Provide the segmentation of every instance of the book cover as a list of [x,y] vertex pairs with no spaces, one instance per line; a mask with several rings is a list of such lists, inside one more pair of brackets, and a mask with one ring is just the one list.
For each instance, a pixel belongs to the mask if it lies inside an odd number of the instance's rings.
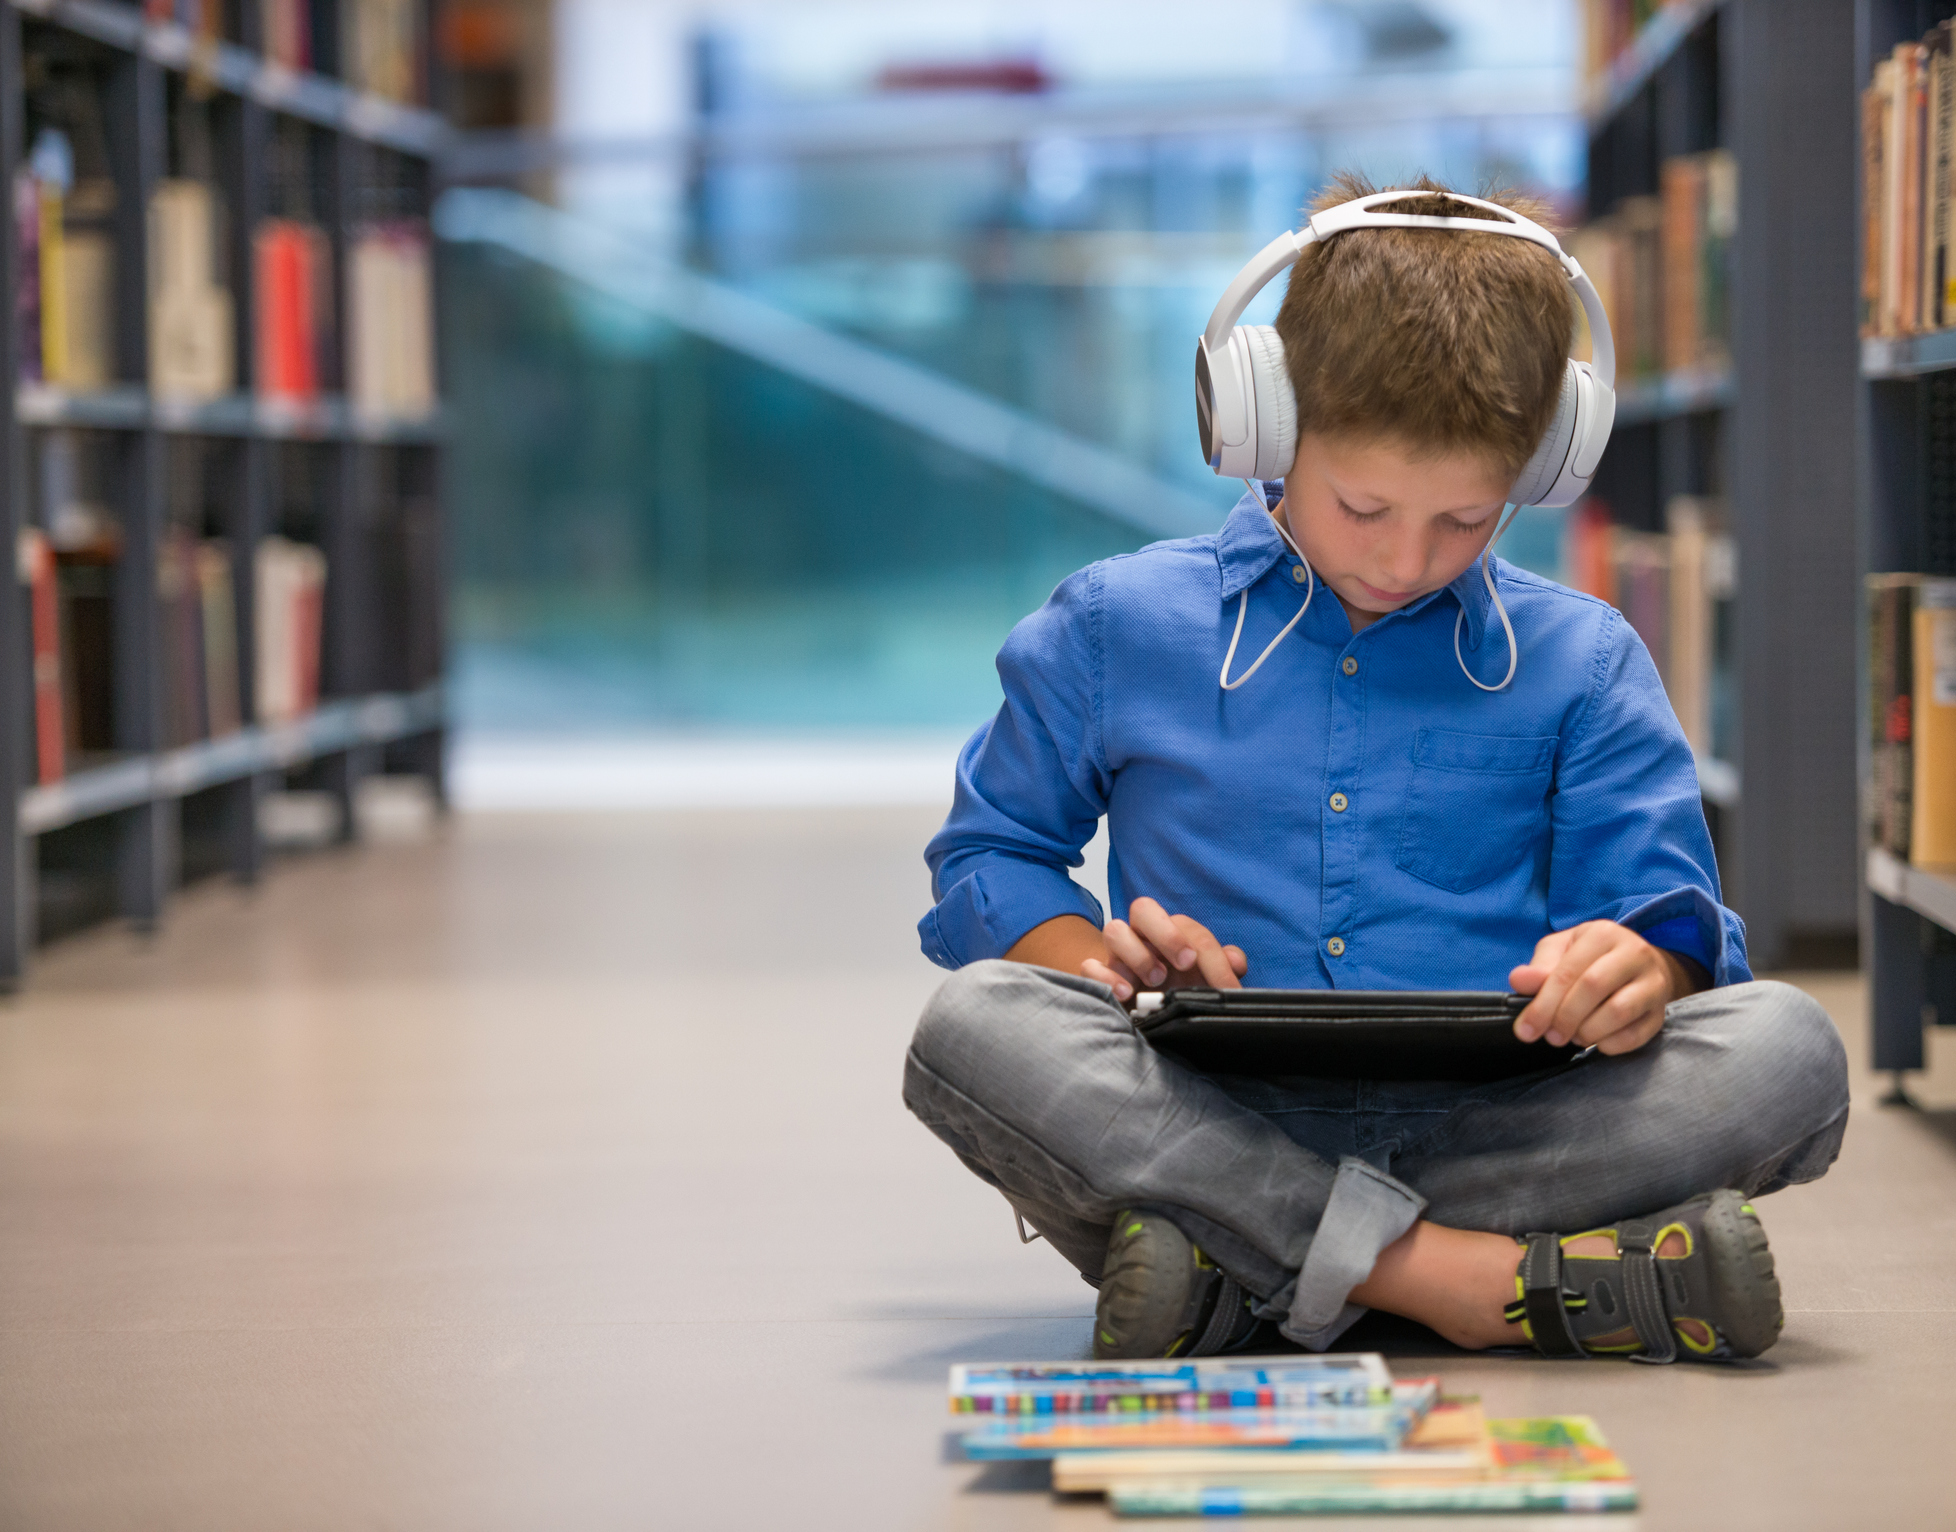
[[1917,592],[1912,625],[1912,785],[1909,844],[1910,860],[1918,865],[1944,867],[1956,865],[1956,579],[1923,579]]
[[1281,1409],[1143,1410],[1018,1415],[990,1414],[965,1417],[973,1423],[959,1433],[965,1456],[977,1460],[1055,1457],[1062,1452],[1209,1449],[1331,1448],[1346,1451],[1394,1451],[1437,1400],[1438,1380],[1428,1379],[1395,1385],[1392,1403],[1367,1406]]
[[1316,1478],[1356,1474],[1375,1479],[1471,1480],[1487,1476],[1493,1463],[1487,1424],[1478,1399],[1441,1399],[1415,1426],[1397,1450],[1350,1452],[1328,1449],[1254,1449],[1070,1452],[1053,1458],[1052,1487],[1059,1493],[1105,1493],[1114,1483],[1142,1479],[1203,1480],[1212,1483],[1236,1482],[1245,1477],[1304,1473]]
[[1118,1362],[1009,1363],[952,1366],[948,1394],[953,1413],[1044,1414],[1122,1409],[1195,1411],[1221,1409],[1375,1405],[1390,1401],[1393,1381],[1382,1357],[1373,1353],[1328,1353],[1323,1355]]
[[1639,1501],[1635,1482],[1589,1416],[1496,1419],[1487,1423],[1492,1466],[1484,1479],[1431,1481],[1350,1476],[1268,1475],[1225,1483],[1196,1480],[1117,1480],[1107,1491],[1110,1506],[1120,1515],[1279,1515],[1286,1514],[1595,1511],[1635,1509]]

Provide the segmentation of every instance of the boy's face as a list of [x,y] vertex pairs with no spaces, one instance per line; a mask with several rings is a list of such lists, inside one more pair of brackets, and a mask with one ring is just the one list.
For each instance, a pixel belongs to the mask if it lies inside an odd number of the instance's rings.
[[1357,628],[1452,582],[1474,563],[1496,530],[1510,484],[1484,459],[1464,453],[1418,455],[1408,444],[1389,438],[1361,442],[1304,432],[1279,511],[1318,578],[1339,597]]

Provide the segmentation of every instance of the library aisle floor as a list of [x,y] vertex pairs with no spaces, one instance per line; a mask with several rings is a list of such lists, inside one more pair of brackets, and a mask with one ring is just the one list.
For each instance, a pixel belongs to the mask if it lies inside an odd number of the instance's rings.
[[[1104,1522],[1097,1504],[1052,1505],[1032,1472],[975,1469],[944,1454],[942,1389],[951,1360],[1082,1354],[1092,1295],[1048,1248],[1019,1246],[1007,1209],[901,1109],[898,1065],[911,1022],[934,981],[910,934],[926,893],[918,851],[936,815],[898,810],[462,817],[423,841],[289,859],[253,894],[211,884],[182,899],[160,941],[103,930],[46,951],[26,996],[0,1009],[0,1519],[9,1532],[600,1529],[1015,1528]],[[1883,1111],[1862,1075],[1844,1157],[1830,1178],[1765,1204],[1791,1310],[1785,1339],[1763,1364],[1731,1369],[1477,1360],[1397,1332],[1398,1368],[1435,1368],[1498,1413],[1594,1412],[1645,1484],[1642,1517],[1556,1524],[1614,1528],[1947,1528],[1956,1397],[1956,1113]],[[1814,983],[1862,1057],[1859,986],[1831,975]],[[1956,1106],[1956,1069],[1922,1087]]]

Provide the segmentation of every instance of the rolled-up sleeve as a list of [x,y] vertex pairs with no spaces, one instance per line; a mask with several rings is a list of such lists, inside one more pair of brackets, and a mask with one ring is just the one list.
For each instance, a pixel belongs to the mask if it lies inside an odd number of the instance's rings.
[[1069,877],[1106,807],[1109,779],[1099,741],[1100,673],[1097,621],[1101,584],[1098,565],[1065,580],[1041,609],[1018,624],[997,658],[1004,699],[998,714],[969,740],[958,756],[954,803],[947,821],[925,849],[936,903],[918,924],[923,952],[947,969],[1002,955],[1032,928],[1059,915],[1078,914],[1100,925],[1104,916],[1098,901]]
[[1656,944],[1700,960],[1719,986],[1750,980],[1743,924],[1720,900],[1719,881],[1692,754],[1644,645],[1621,617],[1612,613],[1593,658],[1588,699],[1566,738],[1557,767],[1549,889],[1551,926],[1558,931],[1592,918],[1612,920],[1649,936]]

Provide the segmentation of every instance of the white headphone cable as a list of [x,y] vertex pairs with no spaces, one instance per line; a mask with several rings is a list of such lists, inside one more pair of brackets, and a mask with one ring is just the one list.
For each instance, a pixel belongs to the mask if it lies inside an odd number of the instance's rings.
[[1457,615],[1454,636],[1454,645],[1457,662],[1469,681],[1484,692],[1497,692],[1507,687],[1515,675],[1518,661],[1518,652],[1511,622],[1497,591],[1491,572],[1491,559],[1494,547],[1518,513],[1518,507],[1511,504],[1504,507],[1504,519],[1484,551],[1481,560],[1484,580],[1494,608],[1502,624],[1510,650],[1510,660],[1507,672],[1501,682],[1491,686],[1480,682],[1467,666],[1460,649],[1460,631],[1466,614],[1464,604]]
[[1307,576],[1307,592],[1305,600],[1299,611],[1242,675],[1232,682],[1228,676],[1238,647],[1246,615],[1249,587],[1245,587],[1241,593],[1235,628],[1218,678],[1222,690],[1231,691],[1247,683],[1273,651],[1295,627],[1308,610],[1315,592],[1315,578],[1309,562],[1298,548],[1281,520],[1264,502],[1262,487],[1252,479],[1244,479],[1245,483],[1260,504],[1265,504],[1266,513],[1284,541],[1299,558]]

